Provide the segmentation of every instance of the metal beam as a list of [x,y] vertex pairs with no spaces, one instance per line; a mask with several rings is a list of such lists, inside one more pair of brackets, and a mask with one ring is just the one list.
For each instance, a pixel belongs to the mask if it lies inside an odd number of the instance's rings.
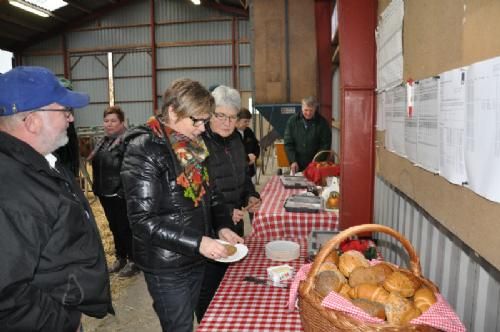
[[88,22],[96,19],[110,12],[126,5],[130,3],[139,0],[122,0],[119,2],[114,2],[111,4],[107,5],[96,11],[88,15],[84,15],[71,20],[68,24],[65,24],[61,26],[58,26],[50,30],[45,33],[37,35],[31,38],[25,43],[17,45],[16,49],[21,51],[35,43],[51,38],[59,34],[67,32]]
[[83,12],[85,12],[89,14],[92,12],[91,10],[74,2],[74,1],[69,0],[65,0],[70,6],[75,8]]
[[226,13],[239,16],[248,18],[249,14],[248,10],[219,3],[212,0],[201,0],[201,4],[204,6],[212,8]]
[[3,21],[22,27],[27,29],[36,31],[41,32],[45,32],[48,31],[38,26],[33,25],[17,20],[13,17],[0,13],[0,20]]

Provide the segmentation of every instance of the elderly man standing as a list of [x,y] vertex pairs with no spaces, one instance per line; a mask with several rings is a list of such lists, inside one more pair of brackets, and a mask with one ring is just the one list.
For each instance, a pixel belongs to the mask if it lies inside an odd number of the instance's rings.
[[67,90],[48,69],[38,67],[18,67],[0,76],[0,177],[2,182],[0,186],[0,331],[75,331],[79,328],[82,314],[101,318],[112,311],[110,289],[104,252],[91,208],[71,174],[63,167],[59,166],[52,152],[68,142],[66,130],[74,115],[67,108],[82,108],[90,102],[88,95]]
[[285,149],[290,165],[291,172],[293,173],[304,170],[311,161],[316,153],[322,150],[330,150],[332,137],[330,127],[326,120],[317,112],[318,103],[313,96],[302,99],[302,108],[301,112],[290,117],[287,123],[284,136],[284,141]]

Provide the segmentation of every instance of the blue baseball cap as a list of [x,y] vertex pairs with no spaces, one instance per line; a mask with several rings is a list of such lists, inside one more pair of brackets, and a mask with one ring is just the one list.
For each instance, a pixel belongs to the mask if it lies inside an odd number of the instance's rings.
[[89,102],[89,94],[70,91],[63,86],[52,72],[46,68],[33,66],[19,66],[11,70],[0,76],[0,116],[6,116],[39,108],[53,103],[57,103],[65,107],[78,108],[86,106]]

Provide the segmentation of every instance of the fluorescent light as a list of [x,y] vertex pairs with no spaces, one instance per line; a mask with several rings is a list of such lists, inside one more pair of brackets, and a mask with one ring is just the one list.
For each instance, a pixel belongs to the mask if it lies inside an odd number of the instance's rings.
[[196,5],[200,5],[201,4],[201,0],[191,0],[192,3]]
[[44,9],[52,12],[58,9],[67,5],[66,1],[60,0],[23,0],[30,3],[36,6],[40,7]]
[[19,8],[23,10],[27,11],[42,17],[49,17],[49,16],[46,12],[41,9],[34,8],[34,5],[32,8],[30,5],[20,2],[16,0],[9,0],[9,4]]

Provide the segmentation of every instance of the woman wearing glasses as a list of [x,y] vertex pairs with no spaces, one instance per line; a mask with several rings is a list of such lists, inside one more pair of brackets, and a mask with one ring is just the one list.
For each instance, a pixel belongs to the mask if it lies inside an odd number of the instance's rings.
[[[208,148],[210,155],[208,159],[210,178],[224,195],[226,205],[231,212],[234,225],[232,229],[239,235],[243,237],[243,218],[245,211],[252,212],[256,211],[260,205],[260,197],[255,189],[248,172],[247,155],[241,139],[235,128],[241,106],[241,99],[238,91],[229,87],[221,85],[213,90],[212,94],[215,100],[215,111],[205,132],[203,138]],[[196,312],[198,320],[201,320],[227,268],[227,264],[214,262],[208,262],[207,267],[207,272],[204,279],[199,302]]]
[[153,299],[153,306],[160,320],[163,331],[193,331],[193,313],[197,303],[205,268],[206,258],[213,259],[227,257],[226,248],[215,240],[216,236],[233,244],[244,241],[230,229],[232,222],[221,196],[208,176],[206,161],[209,152],[200,136],[214,109],[214,99],[200,83],[187,79],[182,79],[173,82],[164,95],[160,115],[149,120],[146,125],[132,129],[125,139],[127,147],[121,173],[125,191],[128,213],[132,228],[135,262],[144,273],[149,292]]

